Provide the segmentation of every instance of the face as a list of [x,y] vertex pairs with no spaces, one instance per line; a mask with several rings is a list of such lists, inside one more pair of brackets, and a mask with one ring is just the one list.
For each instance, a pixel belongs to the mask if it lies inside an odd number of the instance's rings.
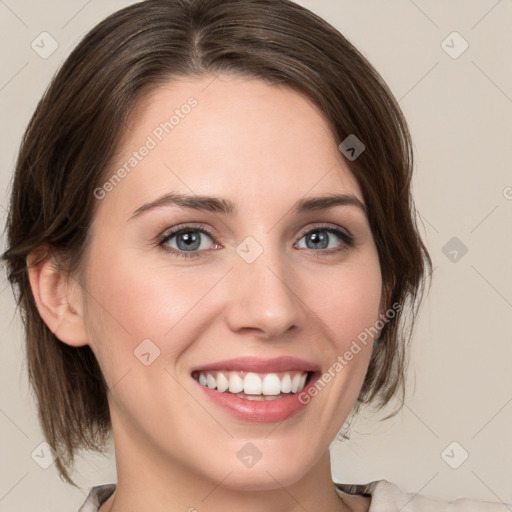
[[240,489],[269,489],[298,482],[322,459],[355,402],[368,367],[372,344],[361,344],[350,360],[344,356],[358,336],[378,320],[381,309],[382,286],[378,256],[365,211],[361,190],[340,153],[326,120],[313,104],[294,91],[245,78],[209,77],[175,81],[156,90],[135,109],[104,187],[97,191],[97,207],[83,269],[85,321],[88,339],[108,383],[116,452],[124,453],[123,468],[149,466],[153,472],[175,467],[215,483],[230,474],[224,485]]

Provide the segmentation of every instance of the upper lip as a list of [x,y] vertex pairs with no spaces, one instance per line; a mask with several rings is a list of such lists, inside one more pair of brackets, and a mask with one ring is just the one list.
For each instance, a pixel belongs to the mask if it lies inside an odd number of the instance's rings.
[[248,371],[256,373],[262,373],[281,372],[295,370],[300,370],[308,372],[314,372],[320,369],[317,364],[301,359],[293,357],[284,356],[268,359],[247,356],[219,361],[202,365],[194,368],[192,372],[211,370],[217,370]]

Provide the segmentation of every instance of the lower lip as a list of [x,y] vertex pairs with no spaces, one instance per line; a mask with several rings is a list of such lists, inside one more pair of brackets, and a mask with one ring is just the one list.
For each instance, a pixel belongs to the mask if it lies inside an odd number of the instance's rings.
[[194,380],[201,389],[208,399],[237,419],[244,421],[258,423],[268,423],[281,422],[293,416],[301,411],[308,405],[309,401],[303,404],[297,398],[307,392],[309,387],[313,386],[318,377],[315,372],[310,378],[307,384],[300,392],[293,394],[286,394],[283,398],[279,398],[272,400],[252,400],[241,398],[229,392],[220,392],[202,385],[198,381]]

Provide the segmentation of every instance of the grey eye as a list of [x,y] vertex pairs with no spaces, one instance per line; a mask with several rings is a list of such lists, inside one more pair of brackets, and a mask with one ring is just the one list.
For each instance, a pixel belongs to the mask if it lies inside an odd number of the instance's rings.
[[211,237],[203,231],[199,230],[186,229],[171,235],[162,243],[176,250],[189,252],[208,249],[211,245],[212,241]]
[[[324,229],[316,229],[309,232],[303,236],[299,242],[299,248],[305,248],[315,250],[327,249],[334,248],[342,241],[341,237],[334,232],[330,230]],[[302,240],[305,240],[305,243],[302,243]]]

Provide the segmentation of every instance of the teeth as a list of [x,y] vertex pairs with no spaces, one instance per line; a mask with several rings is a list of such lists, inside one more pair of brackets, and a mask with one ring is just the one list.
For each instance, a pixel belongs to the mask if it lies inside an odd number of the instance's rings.
[[292,380],[289,374],[286,374],[281,380],[281,392],[284,393],[290,393],[292,389]]
[[209,373],[206,377],[206,381],[207,387],[211,388],[209,389],[214,389],[217,387],[217,383],[215,378],[211,375]]
[[221,373],[220,372],[217,376],[216,381],[216,386],[218,391],[222,392],[226,391],[229,387],[229,382],[227,378]]
[[301,376],[300,374],[296,374],[292,379],[291,388],[292,393],[294,393],[298,392],[301,382]]
[[275,373],[259,374],[251,372],[219,371],[213,372],[200,372],[197,379],[201,385],[222,392],[228,392],[250,399],[257,399],[256,397],[261,396],[276,397],[281,394],[296,393],[304,388],[308,373],[301,371]]
[[279,395],[281,392],[281,382],[279,378],[276,374],[269,374],[264,377],[262,384],[262,393],[265,395]]
[[248,373],[244,379],[244,393],[252,395],[262,395],[262,382],[260,378],[257,374],[253,373]]
[[275,400],[280,398],[279,396],[275,396],[267,395],[269,396],[263,395],[249,395],[242,393],[240,393],[236,395],[237,397],[252,401],[270,401]]
[[229,380],[229,392],[232,393],[238,393],[244,390],[244,381],[238,374],[234,373],[230,375]]

